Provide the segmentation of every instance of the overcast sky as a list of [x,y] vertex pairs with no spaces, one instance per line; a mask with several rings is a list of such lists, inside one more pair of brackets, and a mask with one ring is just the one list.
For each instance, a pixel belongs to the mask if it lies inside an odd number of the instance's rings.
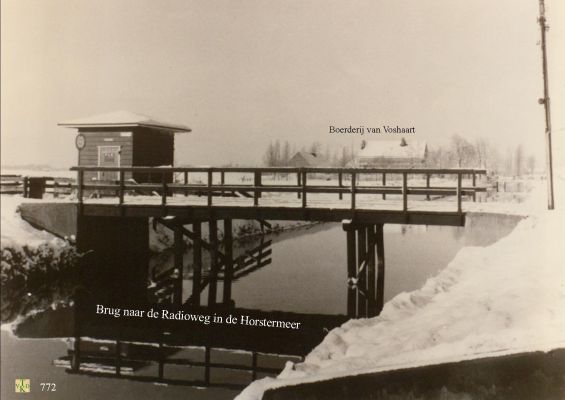
[[[45,164],[68,167],[76,162],[75,131],[57,126],[57,122],[123,109],[190,126],[194,132],[176,137],[176,164],[259,164],[266,145],[273,139],[287,140],[300,146],[315,141],[334,145],[351,143],[351,138],[328,134],[328,126],[376,126],[390,124],[416,128],[415,138],[434,144],[445,142],[455,132],[468,138],[487,137],[501,149],[507,145],[526,144],[529,153],[543,154],[544,109],[536,102],[542,95],[542,85],[537,0],[383,0],[349,1],[307,0],[294,1],[78,0],[2,0],[1,18],[2,48],[2,151],[2,165]],[[563,118],[565,85],[562,50],[565,46],[563,0],[548,0],[548,10],[553,111],[555,135],[565,136]]]

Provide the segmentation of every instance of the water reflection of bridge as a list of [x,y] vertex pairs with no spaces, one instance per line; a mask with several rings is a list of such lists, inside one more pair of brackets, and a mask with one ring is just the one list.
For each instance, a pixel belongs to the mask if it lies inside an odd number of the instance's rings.
[[[65,367],[69,373],[103,377],[113,377],[148,382],[209,387],[214,386],[240,388],[260,376],[279,374],[286,360],[299,360],[322,339],[326,331],[345,321],[346,316],[330,316],[287,313],[267,313],[254,310],[231,309],[229,314],[294,321],[301,321],[307,326],[306,330],[298,332],[284,329],[273,329],[218,325],[199,325],[183,321],[175,321],[171,323],[141,320],[134,323],[115,320],[111,317],[101,318],[92,317],[93,306],[84,310],[83,315],[91,315],[88,321],[83,320],[77,325],[68,354],[55,360],[55,365]],[[211,313],[209,308],[192,308],[186,312],[200,313]],[[241,371],[242,375],[232,376],[231,382],[229,371]],[[221,315],[222,311],[216,310],[216,315]]]

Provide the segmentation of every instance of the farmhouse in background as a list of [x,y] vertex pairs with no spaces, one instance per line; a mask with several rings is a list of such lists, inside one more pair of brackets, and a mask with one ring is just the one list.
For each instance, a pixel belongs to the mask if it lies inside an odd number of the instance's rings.
[[[150,117],[125,111],[118,111],[59,123],[60,126],[79,129],[76,139],[76,145],[78,152],[78,166],[120,167],[143,166],[173,166],[174,160],[174,133],[188,132],[192,130],[184,125],[172,124],[156,120]],[[84,180],[117,180],[117,172],[85,172]],[[146,174],[134,173],[125,173],[126,180],[132,178],[139,182],[151,182],[152,179],[161,181],[161,176],[150,177]]]
[[428,155],[428,151],[426,142],[413,140],[408,141],[403,138],[399,140],[376,141],[364,141],[362,144],[355,161],[356,166],[367,168],[401,168],[424,167]]
[[297,152],[289,161],[289,166],[296,167],[326,167],[330,166],[330,162],[324,157],[316,153],[304,152]]

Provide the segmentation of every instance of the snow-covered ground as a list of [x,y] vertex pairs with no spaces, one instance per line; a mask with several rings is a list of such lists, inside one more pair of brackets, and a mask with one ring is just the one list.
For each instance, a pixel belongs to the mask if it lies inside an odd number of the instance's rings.
[[[531,216],[521,222],[509,236],[486,248],[470,247],[462,249],[448,267],[431,279],[420,289],[410,293],[402,293],[387,303],[380,316],[369,319],[352,320],[331,331],[321,343],[299,364],[289,363],[278,377],[255,381],[238,396],[238,400],[259,400],[266,389],[371,372],[474,358],[537,350],[545,351],[565,347],[565,253],[562,248],[565,235],[565,203],[558,202],[554,211],[545,210],[545,187],[539,187],[525,205]],[[557,199],[563,199],[565,184],[565,169],[556,176]]]
[[61,246],[65,244],[64,241],[45,231],[39,230],[35,228],[21,218],[17,210],[22,201],[29,202],[41,202],[41,200],[25,199],[20,196],[10,196],[6,195],[1,197],[0,207],[1,209],[1,223],[0,227],[1,237],[1,247],[20,247],[24,245],[35,247],[45,243],[51,244],[54,246]]

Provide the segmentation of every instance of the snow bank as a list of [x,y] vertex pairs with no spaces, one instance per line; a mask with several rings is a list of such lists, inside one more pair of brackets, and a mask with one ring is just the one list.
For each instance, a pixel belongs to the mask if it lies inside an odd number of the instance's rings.
[[29,247],[36,247],[42,244],[47,243],[57,246],[65,245],[64,241],[49,233],[35,228],[21,218],[17,210],[22,201],[31,202],[39,202],[42,200],[25,199],[20,196],[2,196],[0,204],[1,214],[1,224],[0,228],[1,236],[1,247],[19,247],[26,245]]
[[[535,215],[523,220],[510,235],[487,248],[470,247],[462,249],[448,267],[418,290],[410,293],[402,293],[387,303],[379,318],[352,320],[331,331],[320,345],[309,354],[303,363],[294,365],[289,362],[284,370],[276,379],[268,378],[254,382],[238,396],[238,400],[260,399],[265,389],[389,369],[453,361],[488,355],[531,350],[546,350],[565,346],[565,256],[562,250],[565,233],[565,213],[562,204],[556,204],[557,211],[536,211]],[[561,173],[560,178],[562,189],[565,175]]]

